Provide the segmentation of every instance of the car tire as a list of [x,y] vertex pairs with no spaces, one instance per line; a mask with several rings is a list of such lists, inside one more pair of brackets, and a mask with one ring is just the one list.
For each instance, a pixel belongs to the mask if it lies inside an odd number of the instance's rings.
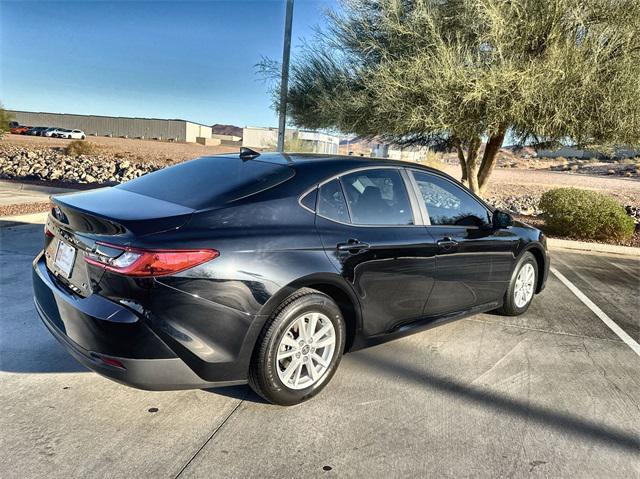
[[[285,406],[297,404],[307,400],[319,393],[328,383],[338,367],[344,350],[346,331],[341,311],[335,302],[325,294],[309,288],[302,288],[291,295],[282,302],[267,321],[257,341],[251,361],[249,376],[249,384],[256,393],[271,403]],[[314,348],[315,344],[323,344],[323,346]]]
[[509,285],[505,294],[502,307],[498,309],[498,313],[507,316],[517,316],[525,313],[528,309],[533,299],[537,285],[539,272],[537,262],[534,256],[529,252],[525,252],[518,261],[512,275]]
[[85,138],[85,135],[82,135],[81,138],[81,140],[85,140],[86,136]]

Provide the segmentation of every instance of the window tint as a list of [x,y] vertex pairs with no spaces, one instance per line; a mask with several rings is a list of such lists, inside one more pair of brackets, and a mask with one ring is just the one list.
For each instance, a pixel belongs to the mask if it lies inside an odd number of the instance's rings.
[[300,201],[301,204],[305,207],[309,209],[309,210],[316,211],[316,205],[318,189],[316,188],[311,191],[304,196]]
[[367,225],[410,225],[414,223],[412,211],[404,182],[399,172],[393,169],[371,169],[346,175],[341,178],[352,218],[352,223]]
[[202,209],[224,204],[269,189],[286,181],[294,176],[293,169],[282,165],[255,160],[243,161],[236,157],[223,157],[211,156],[188,161],[150,173],[117,186],[118,188],[196,209]]
[[349,223],[349,215],[342,189],[338,180],[334,180],[320,187],[318,198],[317,213],[320,215],[330,219],[346,223]]
[[453,183],[435,175],[413,171],[414,176],[429,214],[431,224],[440,225],[481,226],[489,222],[489,214],[486,208],[465,191]]

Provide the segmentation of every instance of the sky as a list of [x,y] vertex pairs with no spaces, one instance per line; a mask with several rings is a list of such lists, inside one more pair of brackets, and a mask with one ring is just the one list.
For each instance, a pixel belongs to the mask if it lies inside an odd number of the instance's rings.
[[[264,57],[280,60],[282,55],[285,8],[285,0],[186,1],[110,2],[105,1],[41,2],[0,0],[0,100],[7,109],[49,112],[184,119],[209,125],[219,123],[241,126],[277,126],[277,116],[271,108],[271,98],[254,65]],[[311,39],[314,26],[323,25],[323,9],[336,6],[336,0],[295,0],[292,33],[292,57],[304,39]]]

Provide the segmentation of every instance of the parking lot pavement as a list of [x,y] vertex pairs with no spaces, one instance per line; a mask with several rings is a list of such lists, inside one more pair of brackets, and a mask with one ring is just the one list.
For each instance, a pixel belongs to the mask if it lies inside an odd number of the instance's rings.
[[553,264],[556,268],[596,304],[636,341],[640,341],[640,258],[631,258],[619,255],[586,254],[569,252],[565,250],[560,254],[555,255]]
[[[320,396],[302,405],[286,408],[265,404],[244,386],[213,391],[145,392],[123,387],[84,370],[70,358],[42,326],[32,307],[29,266],[41,243],[40,225],[0,229],[0,469],[3,477],[225,477],[346,476],[557,477],[637,477],[640,473],[640,358],[558,280],[551,275],[547,288],[524,316],[514,318],[480,315],[346,356],[332,382]],[[632,336],[637,308],[638,259],[553,251],[554,265]]]

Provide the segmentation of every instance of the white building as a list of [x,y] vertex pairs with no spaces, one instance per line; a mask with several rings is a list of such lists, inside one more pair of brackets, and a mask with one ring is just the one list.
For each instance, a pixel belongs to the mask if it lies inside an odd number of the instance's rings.
[[[337,154],[339,145],[339,137],[324,133],[312,131],[287,129],[285,133],[285,142],[290,144],[290,150],[310,151],[316,153]],[[255,148],[267,150],[275,150],[277,144],[278,128],[252,127],[245,127],[243,131],[242,146],[250,148]]]
[[210,141],[212,134],[211,127],[206,125],[179,119],[168,119],[117,117],[60,113],[15,111],[9,111],[20,125],[47,127],[53,127],[83,130],[89,136],[126,137],[130,138],[153,139],[168,141],[193,142]]

